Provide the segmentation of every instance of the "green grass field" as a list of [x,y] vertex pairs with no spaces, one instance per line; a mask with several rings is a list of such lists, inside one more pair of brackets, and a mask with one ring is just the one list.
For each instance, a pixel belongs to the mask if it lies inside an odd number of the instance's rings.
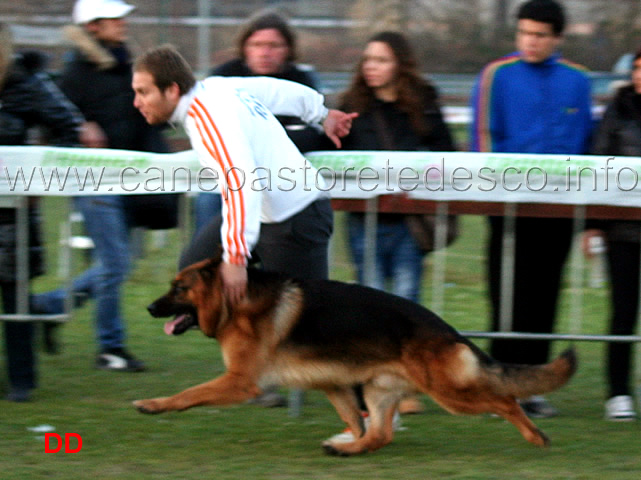
[[[344,428],[328,401],[318,392],[308,392],[301,417],[291,418],[285,409],[267,409],[246,405],[218,408],[207,407],[149,417],[135,412],[131,400],[170,394],[218,375],[223,370],[217,344],[194,331],[175,338],[164,335],[161,321],[150,318],[144,307],[164,291],[174,272],[179,249],[178,232],[173,231],[166,247],[155,249],[149,246],[124,289],[130,349],[148,364],[148,372],[131,374],[96,371],[92,367],[95,350],[92,325],[92,305],[81,308],[61,331],[62,352],[54,356],[40,354],[40,387],[29,404],[15,404],[0,400],[0,478],[7,479],[284,479],[595,479],[638,480],[641,469],[641,422],[619,424],[603,421],[603,343],[577,343],[581,365],[572,383],[549,397],[562,413],[558,418],[536,421],[552,440],[551,448],[540,449],[525,442],[515,428],[501,419],[486,417],[458,417],[447,414],[426,398],[427,413],[403,419],[407,430],[398,432],[392,444],[377,452],[353,458],[332,458],[322,453],[320,441]],[[445,320],[461,330],[485,330],[488,316],[483,275],[484,220],[479,217],[465,216],[461,238],[448,250]],[[56,278],[57,220],[67,213],[61,200],[46,200],[50,274],[36,281],[35,290],[42,291],[59,284]],[[607,289],[584,289],[583,333],[603,333],[608,311]],[[39,425],[52,425],[57,433],[73,432],[82,436],[83,448],[79,453],[45,453],[44,434],[28,430]],[[333,251],[333,278],[348,280],[353,276],[344,249],[342,217],[338,214]],[[564,289],[560,331],[568,331],[567,311],[570,298],[578,293]],[[430,267],[425,278],[425,303],[430,305]],[[556,343],[555,352],[567,347],[566,341]],[[3,371],[0,390],[3,395],[6,383]]]

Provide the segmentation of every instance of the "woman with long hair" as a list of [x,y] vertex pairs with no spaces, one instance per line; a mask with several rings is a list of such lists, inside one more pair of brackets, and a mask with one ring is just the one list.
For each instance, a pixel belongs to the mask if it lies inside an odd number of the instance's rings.
[[[348,89],[341,97],[340,108],[360,114],[354,120],[350,134],[342,140],[344,150],[451,151],[456,149],[440,110],[436,88],[421,75],[414,52],[405,36],[394,31],[385,31],[374,35],[368,40]],[[373,287],[384,289],[389,281],[391,293],[418,302],[425,253],[413,235],[409,225],[407,215],[385,213],[378,215],[376,238],[376,272]],[[348,233],[350,250],[355,263],[359,282],[364,282],[364,261],[365,239],[364,214],[351,212],[348,216]],[[423,405],[415,398],[407,398],[399,407],[400,413],[420,413]],[[349,430],[332,437],[332,441],[346,442],[353,441],[353,436]],[[355,388],[356,395],[360,396],[359,388]]]
[[[450,132],[444,122],[438,102],[436,89],[420,74],[414,53],[407,39],[401,33],[386,31],[372,36],[367,43],[349,88],[342,96],[341,107],[359,113],[359,117],[354,120],[351,132],[343,141],[343,148],[348,150],[451,151],[455,148]],[[424,253],[410,231],[406,214],[379,214],[378,221],[375,287],[384,289],[387,281],[391,281],[391,292],[418,303]],[[359,281],[363,282],[364,219],[362,214],[351,213],[348,220],[350,248],[357,268]]]

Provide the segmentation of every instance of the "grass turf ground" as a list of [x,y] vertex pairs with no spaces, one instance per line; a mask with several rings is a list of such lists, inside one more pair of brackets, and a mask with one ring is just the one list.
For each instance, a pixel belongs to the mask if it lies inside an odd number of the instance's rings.
[[[140,415],[131,407],[131,400],[173,393],[216,376],[223,370],[217,344],[194,331],[176,338],[164,335],[161,321],[150,318],[144,307],[165,290],[174,272],[179,247],[178,232],[173,231],[166,247],[155,249],[149,247],[124,288],[130,350],[146,362],[150,370],[143,373],[113,373],[92,369],[95,347],[91,322],[92,305],[81,308],[61,331],[62,352],[54,356],[40,354],[40,385],[31,403],[15,404],[0,400],[0,478],[5,479],[205,479],[385,479],[390,478],[487,479],[638,479],[641,469],[640,422],[622,424],[603,421],[603,343],[577,343],[581,367],[570,385],[548,397],[563,413],[558,418],[535,421],[553,440],[550,449],[539,449],[525,442],[513,426],[498,418],[450,416],[425,397],[426,414],[404,418],[405,431],[398,432],[392,444],[375,453],[347,459],[325,456],[319,442],[344,427],[323,394],[308,391],[301,417],[288,417],[286,409],[267,409],[245,405],[220,408],[206,407],[155,416]],[[483,274],[484,221],[480,217],[465,216],[461,238],[448,250],[445,320],[461,330],[484,330],[488,321]],[[607,289],[584,289],[583,333],[603,333],[608,311]],[[54,426],[60,436],[69,431],[81,435],[84,447],[78,453],[45,453],[44,433],[31,432],[29,428],[45,424]],[[339,213],[333,250],[332,277],[347,280],[353,277],[344,249],[342,217]],[[57,220],[64,214],[65,206],[59,199],[45,200],[50,264],[56,266]],[[38,279],[34,287],[41,292],[58,284],[53,267],[51,275]],[[576,293],[564,288],[561,318],[566,319],[570,297]],[[425,303],[429,305],[430,280],[429,269],[424,284]],[[560,321],[559,332],[569,329],[567,320]],[[558,341],[554,349],[557,353],[568,345]],[[4,375],[0,381],[0,394],[5,386]],[[485,340],[476,340],[484,349]]]

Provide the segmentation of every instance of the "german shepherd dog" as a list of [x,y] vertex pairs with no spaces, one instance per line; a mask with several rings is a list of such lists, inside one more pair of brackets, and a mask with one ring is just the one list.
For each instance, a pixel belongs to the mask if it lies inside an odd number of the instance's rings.
[[[572,348],[550,363],[538,366],[504,365],[492,359],[429,310],[408,300],[368,287],[334,281],[300,281],[252,268],[248,269],[248,288],[245,298],[233,308],[224,299],[217,257],[188,266],[176,276],[168,293],[149,305],[148,309],[153,317],[176,317],[165,325],[166,334],[178,335],[197,325],[206,336],[218,339],[227,371],[222,376],[172,396],[135,401],[134,405],[141,412],[148,414],[183,410],[198,406],[242,403],[261,394],[261,386],[277,384],[300,389],[318,389],[324,391],[342,419],[354,433],[355,441],[349,443],[323,442],[326,453],[347,456],[376,450],[391,442],[393,435],[392,420],[399,401],[406,396],[422,392],[430,396],[447,411],[457,414],[495,413],[514,424],[526,440],[538,446],[546,446],[550,441],[525,415],[516,399],[552,391],[564,385],[576,370],[576,358]],[[361,383],[371,423],[366,432],[353,387]]]

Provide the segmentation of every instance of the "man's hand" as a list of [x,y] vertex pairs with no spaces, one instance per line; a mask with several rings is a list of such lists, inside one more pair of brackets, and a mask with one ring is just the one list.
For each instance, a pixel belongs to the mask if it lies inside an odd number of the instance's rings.
[[108,145],[108,141],[106,135],[100,126],[95,122],[84,122],[81,126],[79,135],[79,139],[82,145],[87,148],[106,148]]
[[247,271],[245,266],[227,263],[222,263],[220,269],[221,276],[223,284],[223,292],[227,300],[232,306],[238,304],[246,294],[247,284]]
[[596,229],[589,229],[584,231],[581,240],[581,248],[583,253],[586,258],[590,259],[594,257],[595,253],[593,250],[595,243],[603,244],[604,240],[604,235],[603,231]]
[[344,137],[349,134],[352,126],[352,122],[354,118],[358,117],[359,113],[347,113],[334,109],[330,109],[322,125],[326,135],[330,138],[337,148],[341,148],[341,143],[340,138]]

